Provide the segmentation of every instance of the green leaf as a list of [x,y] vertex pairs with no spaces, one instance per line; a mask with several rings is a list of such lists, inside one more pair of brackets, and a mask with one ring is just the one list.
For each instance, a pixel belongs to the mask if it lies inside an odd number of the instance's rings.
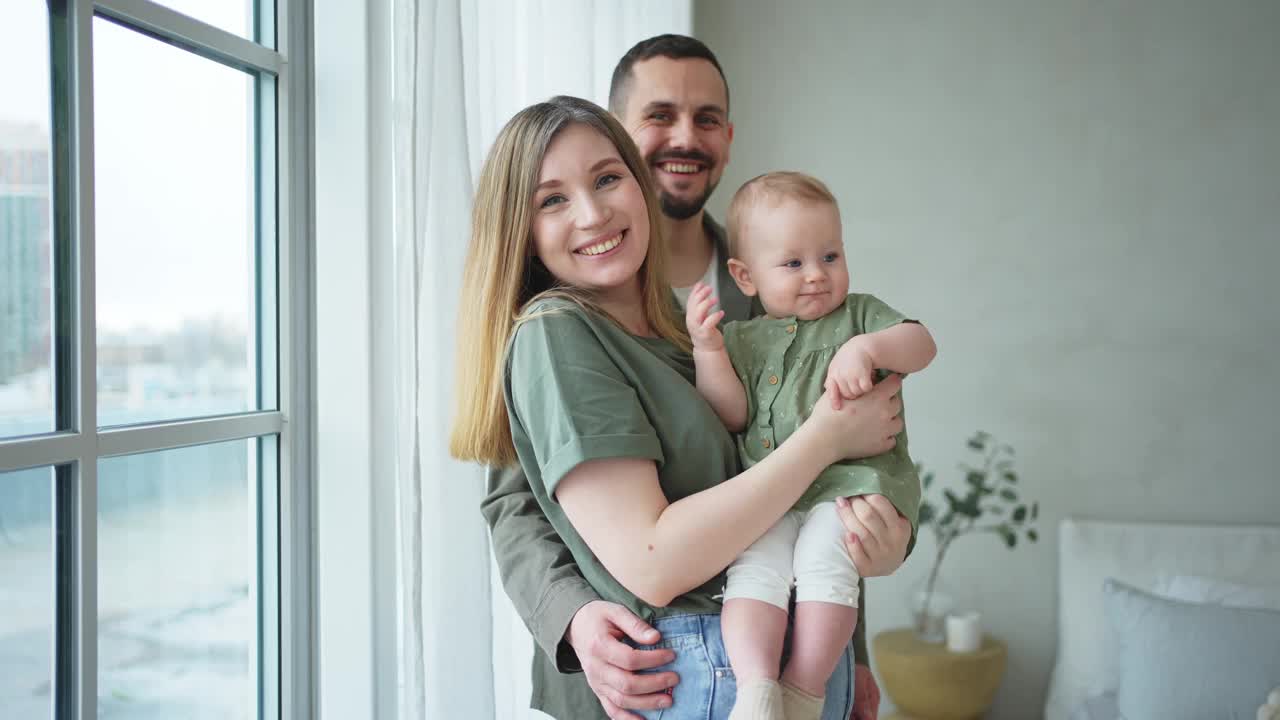
[[965,517],[972,518],[980,517],[981,511],[978,506],[978,498],[976,493],[972,493],[963,498],[956,496],[954,492],[949,489],[945,489],[944,494],[948,501],[951,513]]
[[997,532],[1004,540],[1007,546],[1011,549],[1016,548],[1017,536],[1007,525],[1002,525],[997,528]]
[[1028,539],[1032,542],[1038,541],[1038,532],[1034,529],[1028,529],[1026,535]]
[[1038,516],[1038,502],[1032,503],[1031,512],[1031,520],[1036,520]]
[[1026,519],[1028,512],[1026,505],[1020,505],[1013,510],[1012,519],[1015,523],[1021,523]]
[[970,449],[977,451],[982,451],[986,448],[983,439],[979,436],[975,435],[974,437],[969,439],[967,444]]
[[982,472],[972,471],[966,475],[966,482],[970,485],[976,488],[982,488],[985,481],[985,476]]
[[948,502],[950,507],[954,511],[962,504],[962,500],[950,489],[944,489],[944,495]]
[[922,485],[924,489],[928,489],[932,485],[934,478],[934,473],[928,472],[923,475],[922,480]]
[[1014,484],[1018,483],[1018,478],[1017,474],[1012,471],[1006,471],[1002,473],[1002,478],[1007,482]]
[[936,518],[936,508],[930,503],[926,501],[921,503],[918,513],[918,524],[922,526],[929,523]]
[[994,515],[1000,516],[1004,514],[1004,509],[997,505],[991,505],[983,508],[985,512],[988,512]]
[[1017,493],[1012,490],[1007,488],[1000,491],[1001,498],[1010,502],[1016,502],[1018,499]]

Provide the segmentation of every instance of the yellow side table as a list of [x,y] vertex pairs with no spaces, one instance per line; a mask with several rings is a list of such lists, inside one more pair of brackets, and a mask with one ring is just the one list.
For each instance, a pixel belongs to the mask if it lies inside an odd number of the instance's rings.
[[982,717],[993,701],[1006,666],[1007,650],[1004,642],[985,634],[981,647],[973,653],[952,653],[944,645],[922,642],[910,628],[880,632],[873,640],[873,653],[882,687],[900,711],[889,720],[975,720]]

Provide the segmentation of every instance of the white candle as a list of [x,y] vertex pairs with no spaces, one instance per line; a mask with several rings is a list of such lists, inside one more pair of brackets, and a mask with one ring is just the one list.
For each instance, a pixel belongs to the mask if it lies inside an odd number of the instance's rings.
[[949,651],[959,653],[967,653],[976,651],[980,648],[982,635],[980,624],[980,614],[975,611],[948,615],[946,619],[946,643]]

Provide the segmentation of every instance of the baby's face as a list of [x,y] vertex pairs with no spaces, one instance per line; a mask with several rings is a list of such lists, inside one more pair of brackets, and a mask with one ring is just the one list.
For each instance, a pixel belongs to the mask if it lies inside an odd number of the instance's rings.
[[849,291],[849,275],[844,253],[839,212],[834,205],[784,200],[779,206],[768,204],[753,208],[742,224],[738,243],[740,259],[749,271],[751,281],[768,315],[775,318],[793,316],[807,321],[827,315],[843,303]]

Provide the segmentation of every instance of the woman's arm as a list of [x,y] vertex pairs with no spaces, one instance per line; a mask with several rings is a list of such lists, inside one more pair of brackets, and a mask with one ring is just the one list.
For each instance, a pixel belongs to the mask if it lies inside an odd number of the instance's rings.
[[[866,411],[873,403],[847,402],[843,411],[831,410],[828,402],[819,402],[810,418],[781,446],[757,465],[727,481],[670,504],[659,486],[656,468],[653,461],[629,458],[592,460],[576,466],[558,484],[554,493],[571,523],[612,575],[640,599],[661,607],[720,572],[783,515],[795,503],[823,468],[865,446],[867,432],[884,433],[885,420]],[[895,390],[877,387],[872,393],[885,394]],[[892,436],[879,440],[892,444]],[[866,398],[883,399],[870,393]]]

